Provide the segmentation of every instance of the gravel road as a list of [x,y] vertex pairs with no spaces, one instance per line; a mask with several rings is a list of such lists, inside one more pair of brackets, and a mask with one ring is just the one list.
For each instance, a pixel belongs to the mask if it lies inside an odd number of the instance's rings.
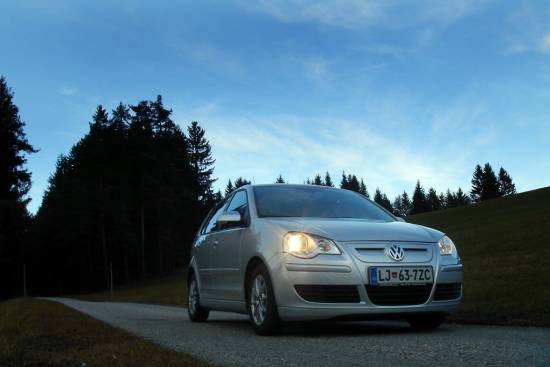
[[229,313],[211,312],[208,323],[196,324],[188,321],[186,309],[178,307],[128,303],[100,302],[87,302],[70,299],[50,298],[100,320],[167,347],[190,354],[220,366],[368,366],[381,365],[402,366],[429,366],[433,365],[464,366],[494,365],[519,366],[550,366],[550,329],[538,328],[444,324],[440,329],[430,332],[415,332],[404,323],[394,322],[316,323],[290,325],[281,336],[270,337],[256,336],[250,327],[247,316]]

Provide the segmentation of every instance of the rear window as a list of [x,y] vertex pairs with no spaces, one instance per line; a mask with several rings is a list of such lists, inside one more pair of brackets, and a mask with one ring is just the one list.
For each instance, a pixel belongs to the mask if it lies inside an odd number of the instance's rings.
[[288,186],[280,184],[275,186],[261,186],[253,188],[258,216],[263,217],[304,217],[327,218],[352,218],[382,221],[394,221],[393,217],[363,196],[351,191],[309,186],[298,187],[294,186]]

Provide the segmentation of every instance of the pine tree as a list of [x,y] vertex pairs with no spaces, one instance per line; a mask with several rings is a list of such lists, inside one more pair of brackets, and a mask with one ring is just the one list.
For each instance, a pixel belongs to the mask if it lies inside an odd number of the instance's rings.
[[342,172],[342,176],[340,184],[340,188],[345,189],[349,189],[349,183],[346,175],[345,172]]
[[386,194],[381,192],[381,191],[378,187],[375,192],[374,199],[375,202],[389,211],[393,213],[394,212],[394,208],[391,203]]
[[406,216],[409,215],[411,210],[412,204],[408,194],[404,191],[402,195],[401,196],[402,216]]
[[370,198],[366,185],[364,182],[364,181],[361,177],[359,188],[359,193],[360,193],[368,198]]
[[119,103],[115,110],[112,111],[110,123],[111,127],[115,130],[119,132],[124,132],[129,125],[131,117],[129,111],[128,107],[121,103]]
[[240,188],[240,187],[251,184],[251,181],[247,180],[246,179],[242,177],[239,177],[235,180],[234,185],[234,189]]
[[428,207],[430,211],[437,210],[441,209],[441,203],[438,195],[434,188],[431,187],[428,191],[427,197],[427,201]]
[[429,210],[425,192],[419,181],[417,182],[413,195],[410,214],[412,215],[425,212]]
[[214,200],[216,204],[221,202],[223,200],[223,196],[221,192],[221,190],[218,190],[214,195]]
[[455,194],[454,194],[448,189],[446,193],[445,202],[446,204],[446,208],[453,208],[457,206],[456,198]]
[[214,162],[216,161],[212,158],[210,142],[205,137],[205,132],[203,128],[199,126],[195,120],[188,128],[188,144],[189,154],[194,173],[195,181],[195,197],[198,203],[207,205],[212,196],[212,184],[217,180],[212,178]]
[[349,186],[348,189],[359,193],[360,191],[360,184],[358,178],[354,175],[348,175],[348,182]]
[[276,183],[284,184],[285,182],[285,181],[280,173],[275,182]]
[[441,192],[438,197],[439,203],[440,201],[441,208],[446,208],[447,206],[446,202],[445,195]]
[[486,163],[483,169],[482,191],[481,192],[480,200],[483,201],[499,197],[501,196],[499,184],[496,176],[490,164]]
[[499,188],[500,186],[500,192],[501,196],[506,196],[516,194],[516,188],[514,183],[513,182],[511,177],[503,167],[501,167],[499,171],[498,178]]
[[328,171],[327,171],[325,175],[324,184],[326,186],[330,187],[334,187],[334,185],[332,181],[331,177]]
[[229,179],[225,189],[225,196],[229,195],[235,188],[234,187],[231,181],[231,179]]
[[324,184],[320,174],[316,174],[312,183],[313,185],[324,186]]
[[381,190],[377,187],[375,191],[374,198],[373,196],[373,201],[380,205],[382,205],[382,199],[383,199]]
[[393,202],[394,214],[395,215],[399,217],[403,217],[405,216],[403,213],[403,207],[401,197],[401,195],[397,195]]
[[454,193],[454,202],[455,206],[462,206],[467,205],[470,203],[470,199],[463,191],[460,187],[459,187],[456,193],[455,195]]
[[30,199],[26,196],[31,186],[31,173],[24,167],[26,163],[26,155],[37,152],[27,140],[23,129],[25,125],[20,118],[18,108],[12,103],[13,95],[4,78],[0,76],[0,299],[11,296],[14,289],[15,283],[9,281],[18,270],[11,268],[19,265],[19,257],[21,253],[22,238],[28,227],[30,217],[26,207]]
[[473,202],[477,202],[481,201],[481,197],[483,188],[484,175],[482,169],[482,167],[478,164],[477,164],[474,170],[473,176],[471,181],[472,187],[471,186],[470,196]]

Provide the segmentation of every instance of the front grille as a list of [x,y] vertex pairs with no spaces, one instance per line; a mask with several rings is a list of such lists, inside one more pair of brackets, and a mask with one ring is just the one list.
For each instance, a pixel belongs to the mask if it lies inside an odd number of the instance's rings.
[[432,284],[420,285],[410,285],[402,286],[404,285],[390,286],[379,286],[367,284],[366,287],[367,294],[370,300],[373,304],[385,306],[412,305],[422,304],[428,301],[432,287]]
[[360,299],[357,287],[353,285],[295,285],[295,289],[299,296],[305,300],[310,302],[327,303],[356,303],[360,302]]
[[434,301],[453,300],[459,298],[461,293],[462,287],[462,283],[450,283],[446,284],[437,284],[436,289],[434,296]]

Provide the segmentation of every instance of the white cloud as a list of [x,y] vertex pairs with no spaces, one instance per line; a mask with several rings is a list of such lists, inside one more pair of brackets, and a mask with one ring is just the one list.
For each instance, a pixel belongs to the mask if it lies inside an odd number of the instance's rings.
[[250,1],[243,2],[243,6],[269,15],[281,21],[290,23],[305,22],[315,22],[326,25],[354,29],[366,27],[399,28],[421,23],[434,23],[447,26],[485,6],[487,1],[464,0],[448,1],[429,0],[420,3],[416,2],[404,2],[388,0],[326,0],[322,1],[302,0],[287,0],[279,1],[259,0],[254,2]]
[[[259,116],[243,115],[233,118],[211,115],[201,121],[211,142],[216,164],[215,175],[220,178],[215,187],[223,190],[227,180],[243,176],[257,183],[271,183],[280,174],[291,183],[303,183],[306,178],[329,171],[335,181],[339,182],[342,170],[365,178],[370,193],[379,187],[392,197],[404,190],[411,191],[417,179],[440,190],[457,187],[465,175],[469,175],[469,169],[464,162],[465,148],[461,147],[462,151],[430,151],[414,142],[405,142],[393,136],[385,136],[366,121],[340,118],[317,118],[288,115],[270,116]],[[177,121],[190,121],[194,118],[188,117]],[[187,114],[177,113],[178,118]]]
[[60,87],[58,91],[59,93],[60,94],[64,96],[72,96],[77,94],[78,93],[78,89],[71,87],[63,86],[61,87]]

